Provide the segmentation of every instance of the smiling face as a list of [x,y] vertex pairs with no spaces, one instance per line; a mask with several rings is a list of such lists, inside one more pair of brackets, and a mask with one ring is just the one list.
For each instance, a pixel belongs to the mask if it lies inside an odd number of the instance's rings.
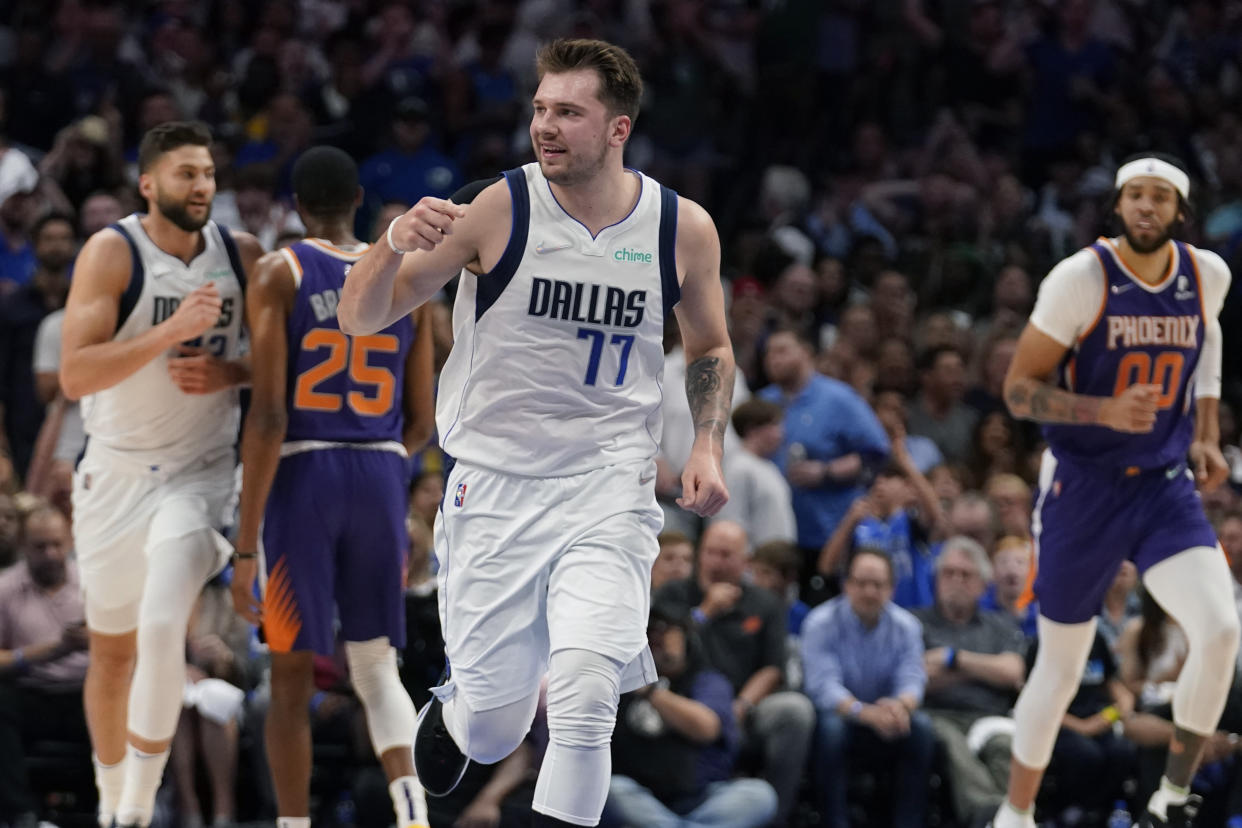
[[140,176],[139,187],[152,213],[157,212],[184,231],[193,232],[200,230],[210,217],[212,200],[216,192],[215,165],[208,147],[186,144],[161,155],[147,172]]
[[544,74],[534,98],[530,134],[534,151],[545,177],[551,182],[567,187],[592,181],[604,171],[612,157],[619,166],[622,150],[633,126],[629,116],[610,112],[600,97],[601,78],[594,70],[574,70],[566,72]]
[[1141,254],[1149,254],[1158,250],[1170,240],[1174,223],[1184,218],[1180,208],[1178,193],[1171,184],[1163,179],[1147,176],[1142,176],[1131,179],[1123,186],[1114,211],[1122,219],[1124,236],[1132,249]]

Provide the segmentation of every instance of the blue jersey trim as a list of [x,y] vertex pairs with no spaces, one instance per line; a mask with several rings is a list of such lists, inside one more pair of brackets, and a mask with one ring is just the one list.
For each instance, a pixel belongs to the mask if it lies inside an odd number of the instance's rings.
[[130,233],[117,222],[108,226],[119,233],[126,241],[131,251],[132,261],[131,275],[127,286],[120,297],[117,319],[114,333],[119,331],[132,313],[141,295],[144,282],[144,268],[138,247]]
[[678,204],[677,192],[661,185],[661,206],[659,228],[659,257],[664,313],[665,322],[681,299],[681,290],[676,267],[676,247]]
[[246,288],[246,274],[240,258],[238,247],[228,228],[222,225],[216,225],[231,266],[243,292]]
[[524,255],[530,223],[530,206],[529,193],[524,170],[517,168],[503,173],[509,188],[512,205],[512,218],[510,236],[504,252],[494,268],[478,278],[476,292],[476,323],[500,297],[516,273]]

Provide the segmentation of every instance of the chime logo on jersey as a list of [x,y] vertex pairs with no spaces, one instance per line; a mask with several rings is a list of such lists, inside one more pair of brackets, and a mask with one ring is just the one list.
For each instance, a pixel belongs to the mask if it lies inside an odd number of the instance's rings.
[[463,506],[465,500],[467,488],[467,484],[463,483],[459,483],[456,488],[454,499],[454,506],[459,508]]

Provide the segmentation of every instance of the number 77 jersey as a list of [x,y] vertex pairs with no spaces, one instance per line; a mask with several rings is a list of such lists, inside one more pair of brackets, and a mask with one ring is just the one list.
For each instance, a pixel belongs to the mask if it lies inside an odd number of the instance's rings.
[[[1228,287],[1228,272],[1218,257],[1177,241],[1169,243],[1169,267],[1163,279],[1154,285],[1143,282],[1124,263],[1113,240],[1101,239],[1057,267],[1080,265],[1080,280],[1103,278],[1102,292],[1092,324],[1083,331],[1063,362],[1059,379],[1063,388],[1079,394],[1114,398],[1136,383],[1159,386],[1157,421],[1151,433],[1125,434],[1102,427],[1045,426],[1045,436],[1055,455],[1068,459],[1123,468],[1152,469],[1184,461],[1194,432],[1195,383],[1208,327],[1213,324]],[[1055,272],[1048,277],[1050,284],[1063,277]],[[1033,317],[1038,325],[1041,310],[1038,306]]]
[[639,194],[628,216],[594,235],[561,207],[537,163],[509,171],[496,186],[505,188],[512,203],[512,220],[507,245],[498,263],[485,275],[463,271],[454,309],[454,345],[440,378],[436,422],[445,452],[461,461],[506,473],[538,477],[564,476],[655,457],[660,442],[664,324],[681,295],[675,260],[677,194],[634,170]]
[[367,244],[347,251],[317,239],[308,239],[283,248],[281,253],[292,270],[298,289],[288,324],[288,423],[286,442],[315,441],[342,443],[395,443],[394,450],[401,445],[404,416],[402,404],[406,361],[414,338],[414,325],[407,316],[372,336],[349,336],[340,331],[336,309],[349,267],[366,253]]

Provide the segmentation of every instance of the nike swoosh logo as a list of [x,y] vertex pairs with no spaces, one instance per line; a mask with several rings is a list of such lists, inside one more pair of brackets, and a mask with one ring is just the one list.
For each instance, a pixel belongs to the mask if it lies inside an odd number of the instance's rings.
[[554,244],[542,241],[535,247],[535,252],[541,255],[572,247],[572,242],[566,242]]
[[1127,284],[1125,285],[1114,285],[1111,287],[1111,291],[1114,295],[1123,293],[1135,286],[1131,284]]

